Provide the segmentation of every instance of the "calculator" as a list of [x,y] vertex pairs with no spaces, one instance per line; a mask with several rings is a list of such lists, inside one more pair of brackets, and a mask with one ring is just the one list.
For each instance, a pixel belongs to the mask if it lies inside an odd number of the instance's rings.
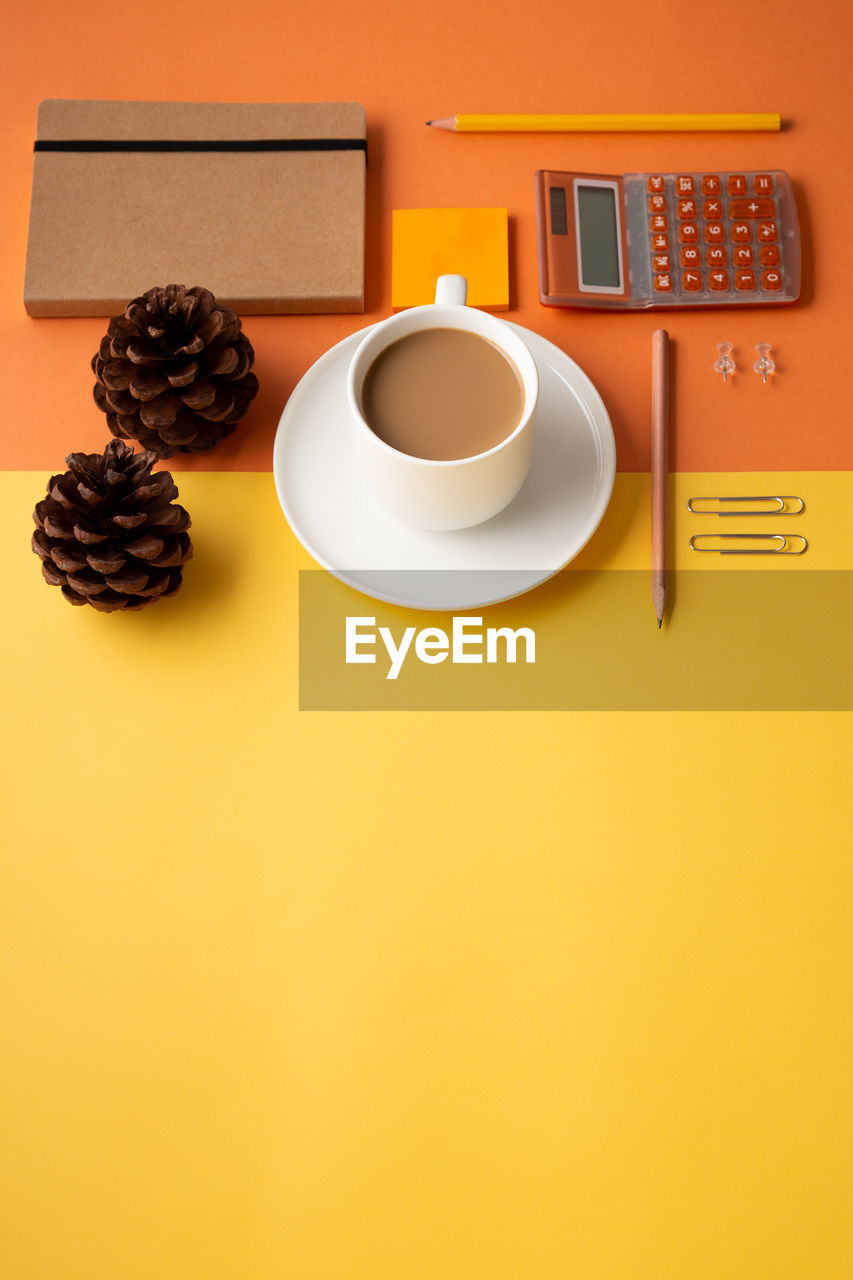
[[645,173],[602,175],[541,170],[536,173],[536,199],[540,302],[549,306],[636,309],[782,304],[797,301],[801,287],[801,242],[791,179],[780,169],[757,172]]

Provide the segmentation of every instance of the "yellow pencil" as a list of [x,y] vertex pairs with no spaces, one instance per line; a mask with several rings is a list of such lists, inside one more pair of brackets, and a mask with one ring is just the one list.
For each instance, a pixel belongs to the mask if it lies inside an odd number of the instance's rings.
[[428,126],[455,132],[652,132],[667,131],[684,132],[707,131],[778,131],[781,127],[780,113],[687,113],[682,114],[463,114],[427,121]]

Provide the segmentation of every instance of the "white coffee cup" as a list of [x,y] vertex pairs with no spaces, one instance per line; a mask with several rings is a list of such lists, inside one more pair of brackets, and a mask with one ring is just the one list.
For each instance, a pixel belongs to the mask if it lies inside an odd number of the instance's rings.
[[[372,328],[357,347],[349,368],[347,390],[353,438],[363,481],[378,502],[407,524],[436,531],[470,527],[491,518],[509,504],[522,486],[530,465],[539,381],[535,361],[524,341],[509,325],[489,314],[466,305],[467,283],[464,277],[449,275],[438,278],[435,303],[416,307],[396,314]],[[395,449],[374,433],[363,415],[361,397],[365,376],[379,354],[396,340],[430,328],[452,328],[478,335],[493,343],[515,366],[522,381],[523,401],[520,419],[509,435],[487,451],[461,459],[435,460],[415,457]]]

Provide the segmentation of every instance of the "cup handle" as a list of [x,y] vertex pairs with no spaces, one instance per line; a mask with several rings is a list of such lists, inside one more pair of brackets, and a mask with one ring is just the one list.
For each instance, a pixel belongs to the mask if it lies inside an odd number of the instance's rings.
[[443,275],[438,278],[436,283],[435,304],[446,304],[465,305],[467,300],[467,279],[459,275]]

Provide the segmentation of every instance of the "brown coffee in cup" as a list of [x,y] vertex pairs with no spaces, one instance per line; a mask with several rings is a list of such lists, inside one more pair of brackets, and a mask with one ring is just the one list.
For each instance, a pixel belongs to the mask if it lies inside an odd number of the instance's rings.
[[380,352],[366,373],[361,394],[361,412],[377,437],[402,453],[427,460],[459,460],[488,451],[508,437],[521,420],[525,395],[521,377],[513,362],[488,339],[462,329],[436,327],[421,330],[398,339]]

